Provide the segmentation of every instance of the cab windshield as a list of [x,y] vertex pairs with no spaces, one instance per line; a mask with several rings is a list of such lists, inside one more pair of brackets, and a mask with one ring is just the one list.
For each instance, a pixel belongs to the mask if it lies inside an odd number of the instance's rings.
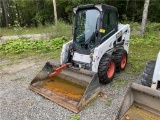
[[88,10],[81,10],[77,12],[76,19],[77,20],[76,25],[75,36],[75,40],[77,47],[81,48],[79,49],[87,50],[94,47],[96,43],[95,41],[96,37],[95,38],[96,34],[96,30],[98,26],[97,27],[99,20],[100,12],[98,10],[94,9],[90,9]]

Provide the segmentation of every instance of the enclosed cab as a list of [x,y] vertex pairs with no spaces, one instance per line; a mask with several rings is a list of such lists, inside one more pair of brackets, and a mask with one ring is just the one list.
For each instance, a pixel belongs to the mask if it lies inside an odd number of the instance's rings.
[[117,32],[118,28],[118,12],[116,8],[108,5],[88,5],[84,6],[80,6],[73,9],[73,10],[75,14],[75,24],[73,38],[73,44],[74,48],[78,53],[88,55],[93,51],[93,49],[101,44],[116,32]]

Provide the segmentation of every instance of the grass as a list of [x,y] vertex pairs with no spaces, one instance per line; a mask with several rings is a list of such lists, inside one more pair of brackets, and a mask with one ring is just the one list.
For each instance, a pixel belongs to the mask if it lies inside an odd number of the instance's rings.
[[72,26],[61,21],[59,21],[56,26],[52,24],[48,24],[44,26],[40,26],[36,28],[34,27],[26,28],[28,27],[14,27],[4,28],[0,28],[0,36],[7,36],[18,35],[33,34],[33,33],[36,34],[43,34],[48,33],[52,34],[53,37],[60,37],[65,36],[69,38],[72,36]]
[[87,109],[91,107],[92,106],[94,106],[94,104],[96,97],[95,97],[84,107]]
[[119,74],[115,74],[115,76],[113,82],[111,83],[112,87],[113,87],[117,90],[119,91],[122,86],[124,87],[129,81],[129,80],[133,80],[131,78],[127,78],[123,77],[119,78]]
[[144,37],[141,37],[140,32],[141,25],[139,23],[135,22],[125,21],[124,24],[130,24],[131,31],[130,42],[128,58],[128,64],[126,70],[125,68],[125,73],[132,74],[140,74],[143,70],[146,63],[147,62],[151,60],[153,60],[157,58],[157,55],[160,50],[160,23],[152,23],[148,21],[146,25],[146,31]]
[[160,34],[154,34],[156,33],[149,34],[151,33],[146,33],[143,39],[141,36],[137,35],[132,35],[130,43],[129,53],[129,57],[128,61],[130,68],[129,67],[129,72],[133,74],[133,73],[137,74],[141,72],[142,72],[143,69],[147,61],[153,60],[157,58],[157,55],[160,50]]
[[115,80],[113,82],[112,86],[116,88],[120,88],[118,87],[123,86],[129,81],[126,79],[121,79],[119,80],[115,78]]
[[105,103],[106,106],[110,106],[112,102],[112,99],[108,99]]
[[[152,33],[156,34],[159,33],[160,33],[160,23],[154,23],[156,22],[152,23],[148,21],[147,20],[146,28],[146,32],[151,34]],[[136,34],[140,34],[140,31],[141,27],[140,23],[136,22],[129,21],[125,21],[121,23],[126,24],[130,24],[131,32],[131,36]]]
[[75,114],[68,117],[70,118],[68,119],[73,120],[80,120],[80,116],[77,114]]

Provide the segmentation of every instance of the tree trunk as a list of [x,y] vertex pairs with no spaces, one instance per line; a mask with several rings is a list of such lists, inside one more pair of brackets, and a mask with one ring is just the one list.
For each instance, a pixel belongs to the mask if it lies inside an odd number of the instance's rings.
[[21,20],[19,10],[17,3],[15,3],[17,13],[18,17],[18,21],[21,27]]
[[129,0],[125,1],[127,2],[126,5],[126,12],[128,9],[128,4]]
[[144,8],[143,13],[142,19],[141,30],[141,35],[144,36],[146,25],[147,18],[148,12],[148,8],[150,0],[145,0]]
[[[38,10],[39,12],[45,9],[45,0],[40,0],[38,6]],[[42,26],[46,25],[45,24],[45,18],[43,17],[40,22],[41,22]]]
[[5,0],[1,0],[2,7],[2,11],[4,23],[4,27],[8,27],[8,12],[7,12]]
[[54,13],[54,18],[56,26],[57,24],[57,15],[56,4],[56,0],[53,0]]

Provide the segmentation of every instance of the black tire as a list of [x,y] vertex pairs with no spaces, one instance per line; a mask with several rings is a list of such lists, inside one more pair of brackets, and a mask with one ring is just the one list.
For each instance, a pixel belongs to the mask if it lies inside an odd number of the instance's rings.
[[142,85],[146,86],[151,87],[152,81],[153,76],[155,67],[156,61],[151,61],[147,63],[143,73],[142,76],[142,77],[141,81]]
[[126,50],[122,49],[117,49],[116,52],[114,52],[116,67],[116,71],[118,72],[124,70],[127,64],[128,57],[127,52]]
[[116,69],[115,62],[112,56],[105,54],[104,54],[100,61],[98,69],[99,82],[105,84],[110,83],[113,79],[115,72],[115,67]]

